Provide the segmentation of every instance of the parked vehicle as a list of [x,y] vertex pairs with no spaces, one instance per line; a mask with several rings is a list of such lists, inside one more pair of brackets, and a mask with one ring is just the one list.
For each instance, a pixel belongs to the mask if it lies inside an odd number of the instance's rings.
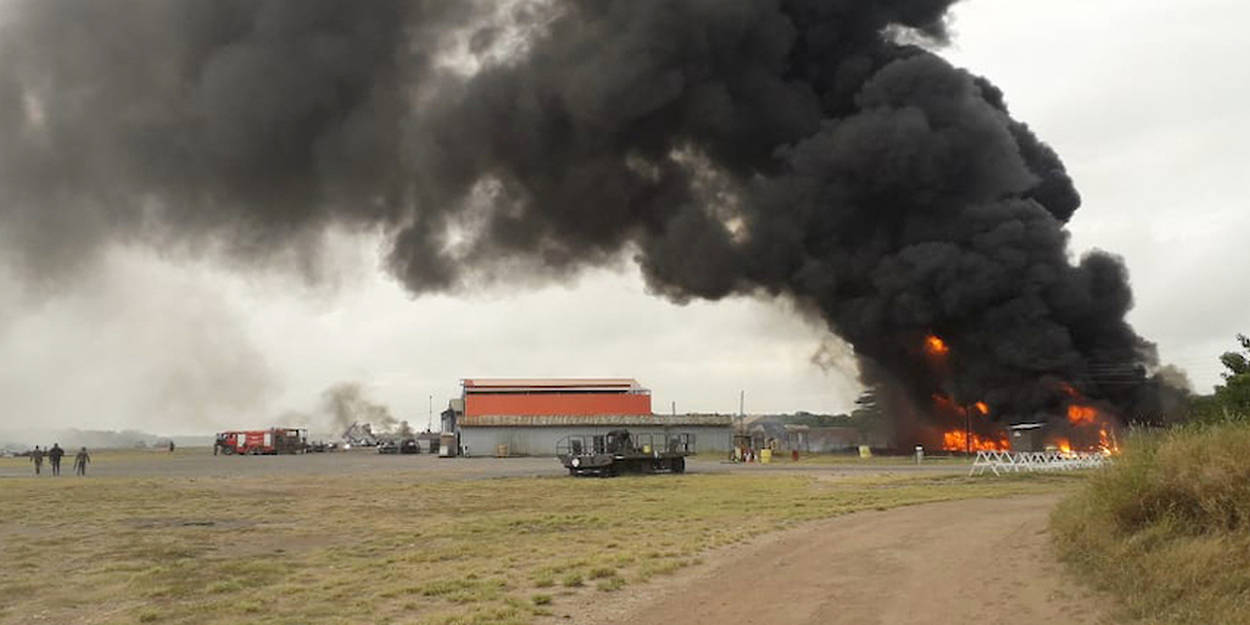
[[623,472],[654,473],[666,472],[679,473],[685,472],[685,458],[694,453],[694,435],[689,433],[631,434],[628,430],[612,430],[605,435],[577,435],[564,437],[557,444],[557,456],[572,476],[594,475],[603,476],[613,476]]
[[308,450],[307,430],[292,428],[272,428],[265,430],[239,431],[227,431],[216,434],[215,453],[219,452],[225,455],[255,455],[302,454]]

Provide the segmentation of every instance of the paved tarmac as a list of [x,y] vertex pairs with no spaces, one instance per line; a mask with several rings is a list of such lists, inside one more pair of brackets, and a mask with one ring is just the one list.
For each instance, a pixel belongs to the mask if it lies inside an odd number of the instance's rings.
[[[267,456],[213,456],[209,448],[181,448],[173,453],[154,450],[93,450],[88,477],[222,477],[376,474],[411,473],[414,479],[479,479],[513,477],[561,476],[567,473],[554,457],[501,458],[487,457],[441,458],[431,455],[382,455],[371,449],[299,455]],[[866,464],[734,464],[711,458],[691,458],[687,466],[688,473],[757,472],[849,473],[859,474],[904,473],[961,473],[967,470],[966,465],[939,463],[920,465],[912,463],[882,463],[880,459]],[[27,458],[0,459],[0,478],[33,478],[33,466]],[[72,455],[64,461],[62,479],[71,479]],[[45,461],[42,479],[51,479],[49,467]]]

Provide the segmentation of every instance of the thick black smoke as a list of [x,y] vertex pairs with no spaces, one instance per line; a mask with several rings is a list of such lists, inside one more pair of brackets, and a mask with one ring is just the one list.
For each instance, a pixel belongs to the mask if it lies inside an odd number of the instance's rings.
[[[39,0],[13,4],[4,23],[0,67],[0,218],[16,258],[32,274],[64,270],[103,242],[136,240],[214,250],[248,262],[309,244],[328,227],[378,228],[389,237],[389,267],[413,292],[446,289],[508,271],[558,275],[633,253],[654,291],[677,300],[761,293],[792,298],[821,317],[861,355],[867,382],[915,407],[935,394],[991,404],[994,419],[1048,418],[1062,413],[1070,384],[1087,400],[1132,418],[1155,411],[1154,350],[1123,320],[1133,301],[1122,261],[1095,251],[1070,264],[1065,224],[1081,201],[1056,154],[1009,114],[998,89],[913,43],[942,44],[949,0],[557,0],[541,3],[267,1],[205,2],[163,0],[115,5]],[[438,62],[458,39],[483,65],[473,73]],[[952,352],[939,364],[923,352],[930,333],[946,339]]]

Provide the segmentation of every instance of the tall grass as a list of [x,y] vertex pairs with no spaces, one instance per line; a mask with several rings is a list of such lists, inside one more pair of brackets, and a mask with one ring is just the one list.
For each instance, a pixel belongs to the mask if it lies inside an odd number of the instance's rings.
[[1153,623],[1250,624],[1250,424],[1226,423],[1131,436],[1114,465],[1096,474],[1085,488],[1060,504],[1051,518],[1055,539],[1065,560],[1091,583],[1120,597],[1127,615]]

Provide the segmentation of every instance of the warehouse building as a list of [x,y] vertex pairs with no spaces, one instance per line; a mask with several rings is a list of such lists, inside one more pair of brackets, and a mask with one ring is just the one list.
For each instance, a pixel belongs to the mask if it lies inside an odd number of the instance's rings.
[[559,440],[569,435],[596,435],[623,428],[635,433],[689,432],[695,436],[695,450],[700,453],[723,452],[730,448],[733,430],[730,417],[719,415],[657,415],[652,412],[650,391],[632,379],[474,379],[462,379],[462,395],[443,414],[443,432],[455,433],[461,452],[471,455],[512,455],[553,456]]

